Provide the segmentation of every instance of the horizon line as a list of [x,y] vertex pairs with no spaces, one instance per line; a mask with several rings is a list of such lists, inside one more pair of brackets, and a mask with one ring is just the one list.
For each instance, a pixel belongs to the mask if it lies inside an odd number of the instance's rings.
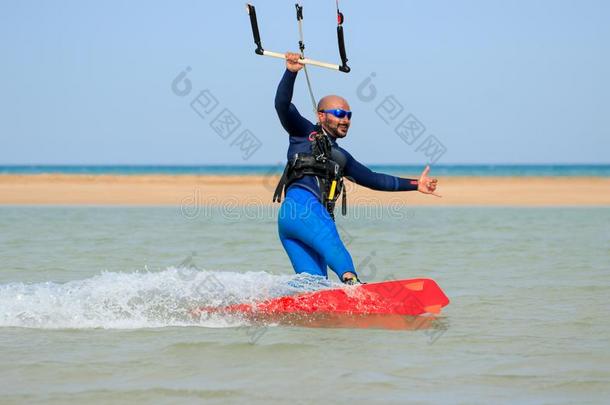
[[[0,167],[48,166],[46,167],[61,166],[95,166],[102,167],[117,166],[140,167],[155,166],[162,167],[254,167],[273,166],[284,162],[285,161],[271,163],[174,163],[0,163]],[[436,166],[610,166],[610,162],[596,162],[592,163],[572,162],[517,163],[503,162],[496,163],[482,162],[477,163],[366,163],[370,166],[423,166],[427,165]]]

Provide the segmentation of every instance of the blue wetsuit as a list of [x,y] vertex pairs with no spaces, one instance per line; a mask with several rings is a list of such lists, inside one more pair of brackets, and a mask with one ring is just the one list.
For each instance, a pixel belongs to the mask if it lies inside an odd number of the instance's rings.
[[[296,273],[306,273],[327,277],[327,265],[342,279],[344,273],[349,272],[356,274],[351,256],[340,239],[335,223],[320,200],[320,190],[316,176],[305,176],[291,183],[286,192],[286,197],[279,211],[278,227],[280,239],[290,259]],[[309,135],[315,131],[315,125],[301,115],[291,102],[297,73],[286,70],[278,87],[275,100],[275,107],[282,125],[289,135],[289,146],[286,159],[290,160],[298,153],[311,153]],[[417,181],[374,172],[354,159],[351,155],[337,144],[336,139],[332,139],[332,159],[342,166],[344,176],[355,183],[372,189],[386,191],[409,191],[417,189]]]

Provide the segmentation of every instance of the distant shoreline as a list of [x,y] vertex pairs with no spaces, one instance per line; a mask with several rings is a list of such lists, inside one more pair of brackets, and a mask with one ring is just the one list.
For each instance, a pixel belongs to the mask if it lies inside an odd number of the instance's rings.
[[[281,174],[284,163],[279,162],[275,164],[247,165],[0,165],[0,174],[9,175],[36,174],[62,174],[107,175],[190,175],[243,176],[264,176],[276,174]],[[512,177],[610,177],[610,164],[434,164],[431,172],[437,176],[451,176]],[[418,175],[426,164],[390,165],[370,164],[371,170],[397,175]]]
[[[145,175],[27,174],[2,174],[0,178],[0,205],[89,205],[168,206],[225,205],[248,206],[271,205],[272,194],[279,176],[241,175]],[[440,198],[415,192],[377,192],[348,182],[348,205],[435,206],[610,206],[610,177],[560,177],[530,177],[452,176],[445,177],[436,174],[439,178],[439,193],[444,197]]]

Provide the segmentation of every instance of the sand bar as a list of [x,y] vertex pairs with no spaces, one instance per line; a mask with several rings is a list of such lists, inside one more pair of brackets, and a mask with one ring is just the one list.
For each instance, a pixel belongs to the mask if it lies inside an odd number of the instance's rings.
[[[220,204],[254,205],[271,204],[271,199],[278,176],[222,176],[200,175],[97,175],[43,174],[11,175],[0,175],[0,205],[166,205],[170,206]],[[401,204],[424,206],[466,206],[470,205],[493,206],[610,206],[610,178],[600,177],[439,177],[439,192],[443,198],[425,195],[417,192],[396,193],[372,191],[349,182],[348,187],[348,203],[356,205]]]

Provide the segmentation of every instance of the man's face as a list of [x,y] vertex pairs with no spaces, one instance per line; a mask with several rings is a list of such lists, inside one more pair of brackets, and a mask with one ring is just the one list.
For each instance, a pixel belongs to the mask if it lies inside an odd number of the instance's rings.
[[[318,112],[318,115],[320,122],[328,134],[336,138],[343,138],[347,135],[351,122],[345,115],[343,118],[338,118],[331,113]],[[333,101],[323,106],[321,109],[327,110],[340,109],[346,111],[351,111],[349,106],[345,100],[331,100]]]

